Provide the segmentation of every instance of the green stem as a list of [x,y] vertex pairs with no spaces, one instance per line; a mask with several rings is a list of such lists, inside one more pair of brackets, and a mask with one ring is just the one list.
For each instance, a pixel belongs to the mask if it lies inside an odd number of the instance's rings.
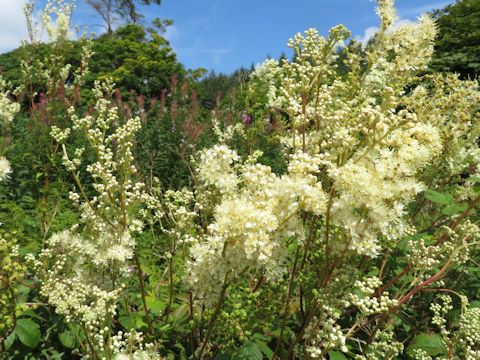
[[225,276],[221,292],[219,296],[217,304],[214,313],[210,319],[208,326],[207,334],[206,335],[201,348],[198,355],[198,359],[202,360],[202,355],[204,351],[213,330],[213,327],[214,323],[220,312],[221,307],[223,303],[223,300],[225,296],[226,290],[229,284],[227,281],[228,279],[228,272]]
[[146,293],[143,280],[143,274],[138,256],[136,249],[134,251],[134,257],[136,262],[137,268],[137,272],[139,279],[141,291],[142,301],[143,306],[146,318],[148,330],[148,334],[153,337],[153,332],[151,327],[151,323],[148,308],[146,304]]

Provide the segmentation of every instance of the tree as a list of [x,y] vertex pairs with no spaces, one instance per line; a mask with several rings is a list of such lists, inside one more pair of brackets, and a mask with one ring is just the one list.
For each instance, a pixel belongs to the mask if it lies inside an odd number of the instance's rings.
[[129,22],[135,23],[135,24],[143,18],[143,15],[137,13],[135,3],[139,3],[141,5],[153,5],[151,4],[161,5],[161,0],[117,0],[118,4],[119,14],[125,19]]
[[144,27],[134,24],[130,24],[116,30],[112,36],[103,35],[94,42],[94,53],[90,66],[92,80],[112,77],[116,83],[118,87],[128,91],[133,90],[138,94],[142,94],[148,97],[159,97],[164,89],[168,88],[173,74],[177,74],[181,79],[185,74],[185,69],[178,61],[176,55],[165,39],[150,29],[148,37]]
[[86,3],[94,8],[100,16],[105,23],[107,28],[107,33],[112,35],[113,31],[113,22],[115,18],[113,12],[114,14],[114,0],[85,0]]
[[430,67],[433,71],[442,71],[459,73],[462,78],[475,77],[480,73],[480,4],[479,0],[457,0],[456,4],[449,5],[442,9],[436,10],[433,12],[439,31],[435,46],[435,52]]
[[113,32],[113,23],[119,17],[129,23],[138,23],[143,17],[137,10],[137,5],[161,5],[161,0],[85,0],[86,3],[95,9],[105,23],[107,28],[107,33],[112,36]]

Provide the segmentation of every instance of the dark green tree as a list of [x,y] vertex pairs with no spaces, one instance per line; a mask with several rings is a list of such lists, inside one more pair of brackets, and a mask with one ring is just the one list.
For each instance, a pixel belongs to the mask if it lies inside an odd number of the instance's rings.
[[433,71],[453,72],[459,73],[462,78],[472,78],[477,76],[480,72],[480,0],[458,0],[455,4],[449,5],[442,9],[436,10],[433,13],[437,23],[439,32],[435,45],[435,50],[430,67]]
[[90,63],[92,80],[101,79],[107,77],[112,77],[119,88],[128,91],[133,90],[137,93],[150,97],[159,97],[164,89],[169,87],[171,77],[175,73],[181,80],[186,72],[182,64],[178,62],[177,58],[167,40],[151,29],[148,36],[144,27],[134,24],[129,24],[116,30],[112,38],[105,34],[96,40],[93,49],[95,53]]

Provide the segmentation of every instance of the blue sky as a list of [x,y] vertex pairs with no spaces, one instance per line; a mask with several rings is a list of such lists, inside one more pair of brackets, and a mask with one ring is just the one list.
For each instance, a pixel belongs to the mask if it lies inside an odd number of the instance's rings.
[[[269,55],[277,59],[283,51],[290,56],[289,49],[285,46],[290,37],[311,27],[317,28],[322,35],[326,35],[330,27],[341,23],[351,30],[354,37],[363,39],[374,34],[374,28],[379,22],[374,10],[376,3],[367,0],[163,0],[161,6],[154,5],[139,9],[146,17],[147,23],[157,17],[170,19],[174,22],[165,35],[170,42],[180,61],[189,69],[201,67],[218,72],[229,73],[242,66],[247,67],[261,62]],[[22,0],[0,0],[0,35],[2,39],[0,46],[0,52],[5,52],[18,46],[20,40],[25,34],[21,10]],[[402,20],[414,20],[424,12],[443,7],[455,0],[396,0],[396,7]],[[91,25],[92,31],[101,32],[101,20],[83,0],[78,0],[72,23],[80,25]],[[37,4],[41,5],[46,0],[37,0]]]

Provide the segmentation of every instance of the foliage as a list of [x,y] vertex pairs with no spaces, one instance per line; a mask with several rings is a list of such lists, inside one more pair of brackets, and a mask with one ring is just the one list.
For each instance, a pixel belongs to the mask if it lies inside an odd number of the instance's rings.
[[136,11],[136,4],[148,5],[155,4],[160,5],[162,0],[143,0],[139,1],[135,0],[85,0],[86,3],[95,9],[99,15],[105,22],[107,29],[107,34],[110,35],[113,33],[113,25],[117,18],[115,15],[119,16],[123,19],[135,24],[141,20],[144,17]]
[[129,91],[133,91],[148,98],[160,97],[163,89],[168,89],[171,77],[175,74],[182,79],[186,72],[181,64],[177,61],[176,56],[164,38],[154,32],[150,33],[151,39],[147,39],[147,33],[143,27],[135,24],[130,24],[116,30],[114,37],[102,36],[94,42],[93,49],[94,53],[90,67],[91,71],[90,84],[94,84],[92,79],[101,80],[111,76],[126,97]]
[[478,46],[480,39],[480,3],[475,0],[459,0],[454,4],[448,5],[444,8],[433,12],[438,28],[438,36],[435,43],[435,50],[430,67],[434,71],[454,72],[460,74],[461,78],[475,78],[480,72],[480,50]]

